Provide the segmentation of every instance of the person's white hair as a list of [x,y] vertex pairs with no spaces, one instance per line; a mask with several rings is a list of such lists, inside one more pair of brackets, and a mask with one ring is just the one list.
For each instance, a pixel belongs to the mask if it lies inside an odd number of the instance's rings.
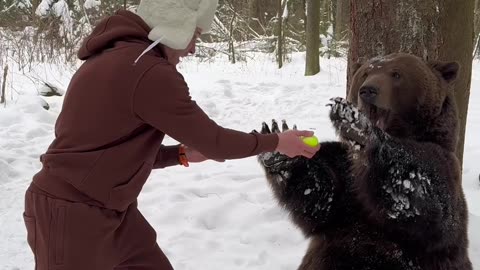
[[218,4],[218,0],[142,0],[137,9],[137,13],[152,29],[147,37],[151,40],[160,43],[173,49],[185,49],[191,40],[198,26],[204,33],[209,32],[214,19],[216,9]]

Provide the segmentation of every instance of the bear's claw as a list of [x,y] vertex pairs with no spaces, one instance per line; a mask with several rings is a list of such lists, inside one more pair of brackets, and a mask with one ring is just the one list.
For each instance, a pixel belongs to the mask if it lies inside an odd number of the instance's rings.
[[333,102],[326,105],[331,106],[330,118],[338,134],[348,141],[351,141],[351,145],[357,145],[364,146],[367,142],[372,126],[370,122],[367,117],[356,108],[353,104],[342,98],[338,97],[329,100]]
[[[278,152],[269,152],[265,153],[258,154],[258,159],[265,168],[270,171],[278,171],[285,167],[285,163],[287,163],[290,158],[285,155],[281,154]],[[263,122],[261,132],[263,134],[280,133],[278,122],[274,119],[272,119],[271,130],[266,122]],[[288,125],[286,120],[282,120],[282,132],[288,131],[289,129]],[[295,130],[298,128],[294,124],[293,129]]]

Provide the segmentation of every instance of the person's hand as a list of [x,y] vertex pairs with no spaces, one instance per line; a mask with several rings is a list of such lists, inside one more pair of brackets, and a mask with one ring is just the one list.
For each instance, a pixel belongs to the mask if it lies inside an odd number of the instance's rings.
[[309,137],[315,134],[311,131],[290,130],[282,133],[278,133],[279,141],[277,146],[276,151],[289,157],[303,156],[311,159],[320,148],[320,145],[313,147],[307,145],[302,141],[301,137]]
[[[201,153],[192,148],[185,146],[185,154],[187,158],[189,163],[199,163],[207,160],[210,160]],[[219,162],[223,162],[226,160],[215,160],[215,161]]]
[[265,134],[272,133],[277,133],[279,139],[278,144],[275,150],[280,153],[291,158],[298,156],[303,156],[311,159],[320,148],[320,145],[313,147],[307,145],[302,141],[301,137],[309,137],[314,135],[313,131],[304,131],[296,130],[295,125],[293,130],[289,130],[288,126],[284,120],[282,122],[282,128],[283,132],[280,133],[280,130],[276,121],[272,119],[272,127],[271,132],[268,126],[265,122],[262,125],[262,129],[261,133]]

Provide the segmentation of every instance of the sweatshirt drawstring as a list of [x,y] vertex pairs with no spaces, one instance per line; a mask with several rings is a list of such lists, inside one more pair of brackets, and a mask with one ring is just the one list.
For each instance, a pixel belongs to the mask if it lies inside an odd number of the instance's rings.
[[134,62],[134,65],[136,65],[140,58],[144,55],[151,50],[161,42],[162,38],[161,36],[160,38],[159,38],[146,48]]

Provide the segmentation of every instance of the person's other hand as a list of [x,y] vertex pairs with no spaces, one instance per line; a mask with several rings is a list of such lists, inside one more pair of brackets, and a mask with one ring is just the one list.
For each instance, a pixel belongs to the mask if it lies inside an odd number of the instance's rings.
[[[187,146],[185,146],[185,153],[189,163],[199,163],[207,160],[210,160],[201,153],[194,149]],[[223,162],[226,160],[215,160],[215,161],[219,162]]]

